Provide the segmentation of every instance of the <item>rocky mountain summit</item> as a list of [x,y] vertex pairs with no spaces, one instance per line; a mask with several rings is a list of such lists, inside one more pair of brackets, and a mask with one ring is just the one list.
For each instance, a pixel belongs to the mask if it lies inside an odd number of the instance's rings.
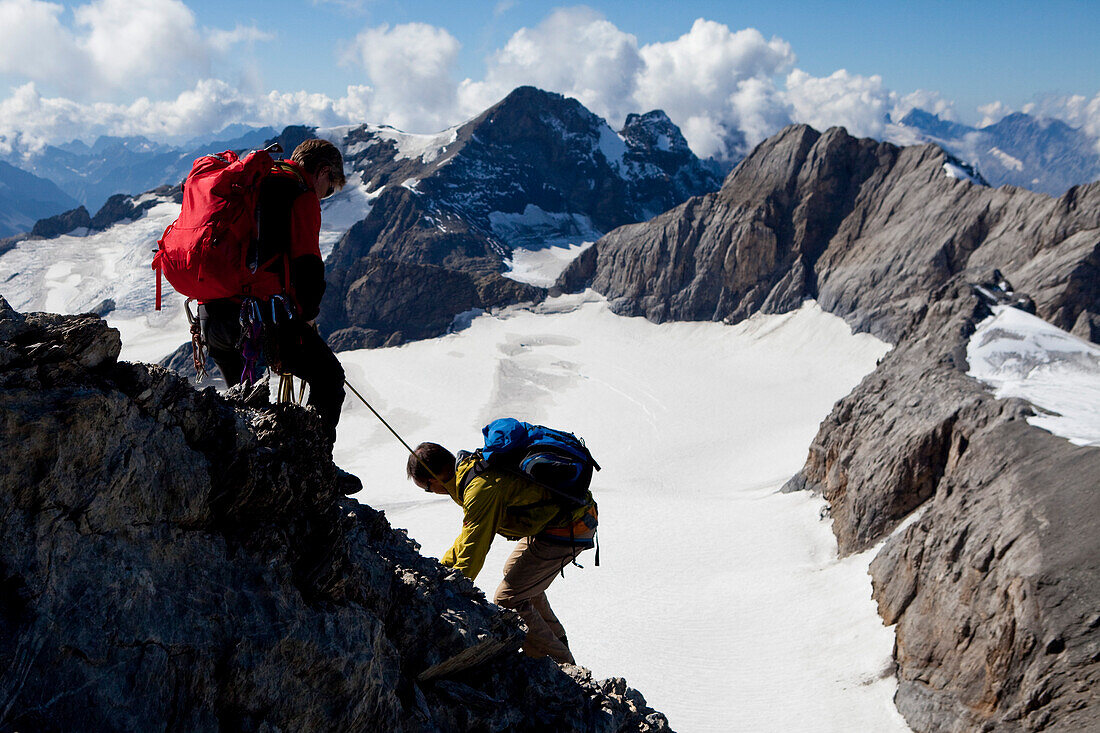
[[656,320],[741,320],[756,312],[785,312],[812,298],[853,325],[896,344],[876,370],[834,408],[811,445],[806,465],[786,488],[816,490],[828,500],[841,554],[861,551],[886,541],[871,567],[875,597],[885,622],[895,624],[899,709],[915,731],[1022,730],[1082,731],[1100,727],[1094,691],[1100,671],[1100,537],[1092,528],[1100,521],[1100,450],[1073,445],[1025,422],[1036,408],[1019,400],[995,400],[986,387],[967,375],[966,348],[991,292],[1093,342],[1100,336],[1100,184],[1072,188],[1058,199],[1010,187],[995,189],[961,180],[956,160],[934,145],[906,148],[851,137],[839,128],[822,133],[794,125],[758,146],[731,174],[720,191],[690,200],[649,222],[614,229],[564,271],[557,287],[569,290],[590,286],[606,295],[617,312]]
[[519,621],[492,605],[460,574],[422,557],[404,532],[391,528],[382,513],[344,497],[314,412],[295,406],[270,404],[265,388],[224,398],[210,388],[198,393],[179,375],[157,366],[119,362],[120,335],[94,315],[19,314],[0,299],[0,543],[0,730],[363,730],[668,731],[668,722],[620,679],[595,681],[586,670],[533,660],[514,651],[519,641]]
[[[662,111],[630,116],[619,134],[574,99],[523,86],[470,122],[434,136],[411,136],[386,127],[365,125],[332,133],[345,153],[346,165],[376,197],[367,216],[348,231],[327,260],[331,293],[326,297],[319,323],[341,349],[374,345],[380,342],[439,335],[459,312],[542,298],[545,291],[513,282],[501,276],[513,247],[541,248],[555,242],[593,240],[619,225],[645,220],[697,194],[718,189],[720,179],[691,153],[681,133]],[[418,319],[419,308],[391,307],[381,312],[376,305],[397,292],[430,312],[428,319]],[[310,131],[296,130],[284,136],[286,148]]]

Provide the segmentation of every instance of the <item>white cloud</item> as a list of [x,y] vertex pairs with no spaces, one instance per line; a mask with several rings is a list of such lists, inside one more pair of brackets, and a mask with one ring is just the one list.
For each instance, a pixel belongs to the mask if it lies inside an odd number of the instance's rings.
[[179,0],[99,0],[73,10],[77,26],[87,33],[79,39],[79,45],[86,53],[99,80],[105,82],[112,88],[124,88],[137,82],[144,85],[162,84],[187,75],[191,77],[208,69],[210,50],[200,37],[192,11]]
[[364,104],[363,111],[372,115],[371,121],[385,122],[399,128],[422,131],[435,131],[451,124],[455,113],[457,86],[451,70],[455,67],[460,47],[458,40],[444,29],[422,23],[410,23],[391,27],[386,25],[365,29],[343,53],[343,63],[363,68],[372,84],[369,97],[362,87],[357,88],[356,97]]
[[843,69],[837,71],[827,77],[813,77],[801,70],[795,69],[786,78],[787,96],[793,108],[793,118],[820,130],[835,126],[843,126],[854,136],[881,136],[885,128],[885,116],[893,106],[895,95],[884,87],[881,78],[877,75],[866,77],[850,73]]
[[919,89],[907,95],[902,96],[895,102],[893,110],[890,112],[893,122],[899,121],[913,109],[920,109],[938,116],[943,120],[958,121],[954,102],[946,99],[937,91]]
[[999,100],[994,102],[980,106],[977,109],[983,116],[977,127],[982,128],[994,124],[1007,115],[1013,112],[1012,108],[1005,105]]
[[[42,81],[64,80],[81,66],[82,59],[74,38],[59,20],[64,10],[62,5],[36,0],[0,0],[0,74],[6,74],[30,81]],[[63,84],[65,89],[76,89],[76,84]]]
[[[555,9],[536,26],[521,28],[487,59],[482,77],[455,81],[460,42],[444,28],[421,23],[366,27],[339,50],[342,62],[365,77],[338,98],[306,90],[268,91],[253,58],[229,63],[233,47],[270,41],[274,36],[255,25],[239,25],[231,30],[200,28],[192,11],[179,0],[92,0],[69,13],[62,5],[36,0],[0,0],[0,74],[20,81],[7,99],[0,99],[0,149],[102,134],[143,134],[155,137],[192,137],[237,122],[273,125],[387,123],[413,132],[435,132],[483,111],[520,85],[532,85],[575,98],[617,128],[628,113],[663,109],[680,128],[697,155],[734,157],[794,120],[822,129],[841,124],[856,136],[882,136],[888,112],[896,121],[916,106],[953,121],[954,104],[935,91],[919,90],[903,96],[887,88],[880,77],[852,74],[842,69],[822,78],[798,69],[791,44],[751,28],[735,31],[720,23],[698,18],[687,32],[670,41],[645,45],[589,7]],[[1037,112],[1064,119],[1100,139],[1100,97],[1046,97],[1033,107]],[[987,125],[1010,110],[999,102],[981,108]],[[507,13],[514,0],[499,0],[496,10]],[[212,67],[225,72],[212,79]]]
[[596,114],[609,118],[613,125],[622,120],[628,112],[636,111],[630,104],[638,75],[643,66],[636,37],[622,31],[590,8],[579,7],[555,10],[535,28],[521,28],[490,58],[485,79],[477,83],[468,79],[463,82],[459,93],[460,109],[466,115],[475,114],[498,101],[517,86],[530,85],[576,98]]
[[209,31],[209,42],[211,48],[223,53],[227,52],[234,46],[241,44],[252,44],[260,42],[266,42],[274,40],[276,36],[272,33],[263,30],[254,25],[244,26],[238,24],[232,31],[218,30]]
[[38,83],[81,100],[121,98],[160,92],[208,75],[214,61],[236,44],[270,40],[273,36],[253,26],[239,26],[232,31],[199,28],[194,14],[181,0],[96,0],[74,8],[70,16],[61,5],[33,0],[0,0],[0,74]]

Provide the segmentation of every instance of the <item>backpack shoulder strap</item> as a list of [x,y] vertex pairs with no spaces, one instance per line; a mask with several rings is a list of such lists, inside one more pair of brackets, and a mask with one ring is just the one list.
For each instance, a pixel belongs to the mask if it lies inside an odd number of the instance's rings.
[[472,480],[485,473],[488,468],[488,461],[483,457],[481,449],[477,449],[474,453],[469,455],[466,460],[471,458],[475,460],[474,464],[466,471],[458,485],[459,498],[462,499],[467,487]]
[[309,187],[302,172],[297,166],[285,161],[275,161],[270,172],[281,177],[292,178],[297,181],[302,191],[308,190]]

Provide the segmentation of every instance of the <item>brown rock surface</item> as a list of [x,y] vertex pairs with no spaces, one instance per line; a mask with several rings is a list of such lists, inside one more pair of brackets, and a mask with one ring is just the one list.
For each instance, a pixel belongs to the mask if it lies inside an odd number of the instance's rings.
[[902,148],[866,139],[857,140],[838,127],[821,134],[805,126],[791,126],[762,144],[732,172],[719,192],[695,198],[649,222],[618,228],[595,244],[564,273],[558,287],[571,291],[588,285],[607,296],[616,312],[658,320],[741,320],[756,312],[786,312],[810,297],[857,327],[895,343],[924,315],[931,294],[967,268],[997,267],[1021,290],[1034,296],[1039,314],[1059,327],[1084,333],[1100,309],[1100,183],[1071,189],[1059,199],[1010,187],[990,189],[946,176],[944,166],[953,160],[937,146]]
[[[419,555],[417,546],[379,512],[343,496],[315,413],[294,405],[271,406],[263,389],[228,401],[210,388],[197,393],[184,379],[161,367],[117,362],[120,337],[98,317],[16,313],[0,298],[0,601],[0,729],[30,731],[107,730],[668,731],[667,721],[619,678],[596,683],[582,668],[564,669],[505,650],[519,639],[519,623],[492,605],[463,576]],[[421,673],[485,643],[502,650],[476,666],[421,680]]]

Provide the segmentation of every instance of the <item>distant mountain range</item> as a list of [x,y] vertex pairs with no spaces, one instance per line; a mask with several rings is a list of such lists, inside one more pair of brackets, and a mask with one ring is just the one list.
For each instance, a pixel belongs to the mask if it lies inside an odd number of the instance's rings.
[[278,132],[272,128],[251,128],[235,124],[206,139],[194,139],[181,146],[164,145],[142,137],[100,137],[90,146],[79,140],[31,152],[15,151],[3,158],[9,164],[51,181],[70,198],[63,207],[30,216],[31,225],[38,218],[55,214],[79,204],[93,211],[98,210],[114,193],[137,194],[164,185],[173,185],[185,178],[195,158],[207,153],[258,147]]
[[1024,113],[1014,113],[987,127],[975,128],[945,120],[920,109],[914,109],[896,123],[889,125],[886,139],[897,144],[908,145],[932,142],[973,166],[992,186],[1011,185],[1059,196],[1071,187],[1100,179],[1100,151],[1097,140],[1059,120],[1034,117]]
[[[115,193],[136,194],[183,180],[194,158],[211,151],[253,149],[280,134],[275,129],[250,127],[237,124],[205,138],[196,138],[181,145],[165,145],[141,136],[127,137],[102,136],[90,145],[78,140],[33,151],[17,150],[0,157],[1,161],[54,183],[63,195],[42,196],[43,185],[34,183],[34,197],[26,201],[9,193],[0,193],[0,238],[30,229],[36,219],[51,216],[80,204],[95,212]],[[989,126],[977,128],[946,120],[920,109],[914,109],[901,119],[888,123],[883,139],[903,146],[934,142],[970,166],[991,186],[1012,185],[1059,196],[1072,186],[1100,179],[1100,151],[1097,140],[1061,121],[1016,112]],[[683,147],[660,150],[659,146],[674,139],[656,128],[675,127],[662,112],[659,121],[649,115],[630,115],[622,132],[637,135],[648,128],[655,132],[647,144],[635,137],[629,145],[646,145],[657,154],[647,165],[662,157],[667,161],[689,151],[677,128],[675,136]],[[700,160],[697,170],[722,179],[737,161]],[[381,140],[389,129],[394,140],[404,134],[387,126],[363,125],[358,130],[374,130]],[[650,216],[660,213],[667,201],[656,199],[639,203]],[[8,169],[0,174],[0,187],[10,182],[13,174]],[[282,134],[289,137],[312,128],[290,127]],[[399,166],[390,166],[385,173],[396,174]],[[393,160],[407,160],[398,150]],[[632,152],[622,162],[630,166]],[[371,141],[364,136],[361,145]]]
[[30,230],[38,219],[45,218],[77,206],[77,201],[63,191],[51,181],[37,176],[0,160],[0,239]]

